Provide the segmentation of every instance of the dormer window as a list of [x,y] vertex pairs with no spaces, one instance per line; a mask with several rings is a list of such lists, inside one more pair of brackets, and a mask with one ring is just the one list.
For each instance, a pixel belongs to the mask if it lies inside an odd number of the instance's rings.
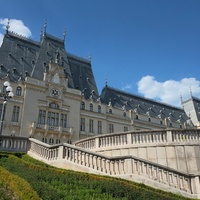
[[90,103],[90,111],[93,112],[93,105],[94,104]]
[[151,118],[149,116],[148,121],[151,122]]
[[109,109],[109,113],[112,114],[112,109]]
[[81,104],[81,109],[84,110],[85,110],[85,103],[83,101]]
[[98,113],[101,113],[101,107],[102,106],[98,105]]
[[49,104],[49,107],[55,109],[59,109],[59,105],[57,103],[53,102]]
[[16,96],[21,96],[22,90],[22,89],[19,85],[16,89]]
[[60,78],[58,74],[56,73],[53,77],[52,81],[55,83],[59,84],[60,82]]

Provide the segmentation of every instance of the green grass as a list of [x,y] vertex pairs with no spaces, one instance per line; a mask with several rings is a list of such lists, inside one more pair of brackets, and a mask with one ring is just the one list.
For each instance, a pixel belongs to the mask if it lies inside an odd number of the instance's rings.
[[[26,192],[27,188],[26,187],[29,187],[30,192],[34,192],[38,195],[38,199],[49,200],[118,200],[146,200],[144,199],[153,200],[185,200],[189,198],[187,198],[170,193],[159,190],[140,184],[120,179],[104,176],[97,175],[66,170],[56,168],[34,159],[25,154],[16,154],[0,153],[0,165],[7,171],[15,177],[19,177],[21,181],[24,180],[27,184],[24,189]],[[10,193],[12,198],[13,193],[12,189],[8,187],[6,188],[0,185],[0,200],[1,200],[1,196],[5,196],[4,200],[9,199],[10,196],[6,197],[6,195]],[[18,184],[12,187],[17,190]],[[5,192],[7,188],[9,192]]]

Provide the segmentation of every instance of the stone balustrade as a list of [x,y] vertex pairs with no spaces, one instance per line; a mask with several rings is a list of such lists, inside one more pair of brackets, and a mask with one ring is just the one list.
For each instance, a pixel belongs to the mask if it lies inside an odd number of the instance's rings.
[[95,149],[100,148],[121,146],[128,145],[149,144],[154,144],[170,142],[189,142],[191,141],[200,142],[200,129],[171,129],[167,130],[153,130],[145,131],[127,132],[111,134],[108,134],[97,136],[92,137],[80,140],[79,141],[74,143],[76,146],[87,149]]
[[4,151],[21,152],[27,152],[28,144],[28,138],[23,137],[9,136],[0,136],[0,151]]
[[[75,165],[80,167],[80,171],[84,171],[84,169],[91,169],[92,173],[109,175],[111,176],[123,178],[145,183],[156,187],[172,191],[190,197],[200,197],[200,182],[199,175],[194,175],[183,173],[155,163],[148,161],[132,156],[124,156],[110,157],[81,148],[73,145],[67,144],[60,144],[51,146],[47,144],[43,143],[32,138],[30,138],[30,145],[29,154],[35,155],[40,157],[40,159],[43,158],[43,161],[50,164],[54,163],[54,167],[56,161],[60,167],[59,163],[64,163],[66,164],[66,168],[71,165],[73,166]],[[64,165],[62,164],[62,168]]]
[[[43,158],[47,160],[54,160],[58,159],[58,155],[59,145],[50,145],[43,143],[39,141],[35,142],[30,142],[30,150],[35,154],[42,158]],[[35,139],[31,139],[29,140],[33,140]]]

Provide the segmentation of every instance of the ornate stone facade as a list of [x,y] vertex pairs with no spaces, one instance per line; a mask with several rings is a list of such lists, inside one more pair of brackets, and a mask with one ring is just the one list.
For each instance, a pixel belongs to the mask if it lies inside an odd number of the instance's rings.
[[193,123],[183,109],[131,94],[110,87],[106,85],[99,95],[93,73],[90,59],[84,59],[68,53],[65,49],[65,41],[61,39],[54,37],[44,32],[39,42],[33,41],[18,35],[7,30],[0,50],[0,86],[5,81],[9,81],[12,85],[15,96],[9,100],[6,111],[2,134],[7,136],[12,135],[23,137],[33,137],[41,141],[51,144],[66,142],[70,143],[86,137],[107,133],[144,130],[174,128],[184,128],[193,127]]

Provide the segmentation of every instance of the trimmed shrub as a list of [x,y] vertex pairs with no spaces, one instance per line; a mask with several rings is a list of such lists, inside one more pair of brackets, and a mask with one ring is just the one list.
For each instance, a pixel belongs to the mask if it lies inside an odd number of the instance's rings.
[[33,189],[37,192],[38,196],[44,200],[59,200],[63,199],[72,200],[92,200],[90,199],[98,200],[102,199],[103,200],[146,200],[144,199],[153,200],[157,199],[162,200],[183,200],[190,199],[170,193],[169,193],[149,187],[145,185],[122,179],[85,173],[77,172],[69,170],[59,169],[48,165],[34,159],[24,154],[15,155],[7,154],[0,154],[0,166],[2,166],[17,176],[19,176],[30,184]]
[[39,196],[37,194],[32,188],[28,182],[27,182],[23,179],[17,176],[12,174],[2,167],[0,167],[0,182],[1,188],[5,190],[10,193],[10,196],[12,196],[12,199],[17,199],[22,200],[20,199],[35,200],[40,200]]

